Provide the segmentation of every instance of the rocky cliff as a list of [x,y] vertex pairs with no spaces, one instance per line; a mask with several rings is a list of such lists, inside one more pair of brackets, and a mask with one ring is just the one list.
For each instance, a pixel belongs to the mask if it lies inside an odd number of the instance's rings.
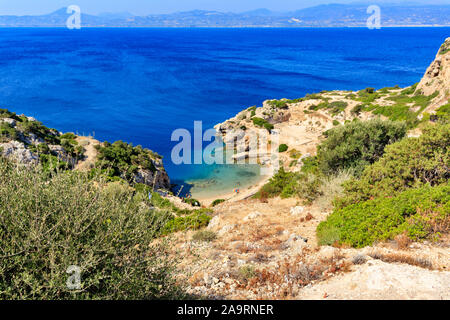
[[[70,133],[63,134],[54,129],[48,128],[34,118],[16,114],[5,109],[0,109],[0,155],[28,166],[42,165],[46,169],[55,167],[85,171],[97,168],[104,170],[110,174],[124,179],[132,183],[140,183],[150,186],[155,189],[170,189],[170,180],[163,166],[162,158],[150,150],[120,142],[112,144],[100,142],[90,137],[83,137]],[[108,145],[113,151],[121,149],[126,151],[125,153],[111,152],[109,157],[102,157],[102,151],[106,150]],[[120,162],[121,167],[114,167],[116,162]],[[115,155],[122,158],[114,159]]]
[[447,38],[440,48],[434,60],[426,71],[425,74],[417,87],[416,93],[422,93],[428,96],[437,91],[439,95],[436,100],[436,103],[429,107],[426,111],[433,111],[441,105],[448,102],[450,98],[450,38]]

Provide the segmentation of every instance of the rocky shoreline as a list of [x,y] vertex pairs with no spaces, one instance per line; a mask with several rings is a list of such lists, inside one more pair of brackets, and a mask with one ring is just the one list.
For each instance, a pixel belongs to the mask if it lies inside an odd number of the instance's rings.
[[[98,156],[99,155],[98,148],[105,145],[105,144],[91,137],[84,137],[69,133],[64,134],[54,129],[48,128],[34,118],[23,115],[18,115],[5,109],[0,109],[0,124],[2,132],[0,136],[0,155],[17,162],[26,166],[35,166],[39,164],[46,166],[51,163],[69,169],[86,171],[94,169],[100,160]],[[164,168],[161,157],[153,156],[153,152],[144,148],[146,161],[150,161],[154,169],[150,170],[139,165],[133,173],[132,177],[127,177],[130,182],[144,184],[155,189],[170,189],[170,179]],[[118,174],[120,178],[126,178],[124,172]]]

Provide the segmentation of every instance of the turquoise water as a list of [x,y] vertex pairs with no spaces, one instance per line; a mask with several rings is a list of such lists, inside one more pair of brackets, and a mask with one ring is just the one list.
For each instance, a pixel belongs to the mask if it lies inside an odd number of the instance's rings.
[[226,165],[204,166],[205,170],[200,174],[193,176],[192,179],[186,179],[185,182],[191,186],[190,192],[194,198],[207,198],[218,197],[236,189],[243,190],[255,185],[265,177],[261,175],[260,168],[258,165],[250,165]]
[[94,134],[97,139],[111,141],[122,140],[147,147],[163,155],[165,166],[173,181],[209,181],[202,191],[233,187],[239,184],[252,184],[259,179],[253,169],[198,165],[175,165],[170,158],[171,151],[176,142],[170,141],[171,133],[178,128],[192,129],[195,120],[203,121],[204,129],[210,128],[252,105],[260,105],[265,99],[280,98],[296,98],[322,90],[345,89],[355,90],[367,87],[407,86],[419,81],[444,39],[450,36],[450,28],[385,28],[377,31],[362,28],[322,29],[85,29],[77,30],[55,29],[16,29],[0,28],[0,105],[16,112],[34,116],[49,126],[65,132],[77,132],[81,134]]

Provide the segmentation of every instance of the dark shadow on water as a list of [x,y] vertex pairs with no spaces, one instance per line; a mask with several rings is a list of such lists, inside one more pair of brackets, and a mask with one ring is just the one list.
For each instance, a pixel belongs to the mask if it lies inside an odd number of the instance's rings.
[[179,197],[183,198],[189,195],[190,195],[193,185],[181,180],[173,180],[171,186],[171,193],[172,191],[174,195],[178,195]]

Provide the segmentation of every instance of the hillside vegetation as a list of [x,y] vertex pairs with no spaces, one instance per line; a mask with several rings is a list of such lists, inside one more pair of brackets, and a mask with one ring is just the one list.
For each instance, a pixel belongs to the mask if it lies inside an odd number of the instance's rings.
[[[156,210],[134,195],[132,190],[126,185],[118,183],[108,184],[102,176],[90,177],[86,174],[72,171],[59,171],[49,175],[38,168],[28,169],[0,159],[0,247],[0,299],[137,299],[178,298],[184,296],[181,288],[174,282],[173,273],[176,261],[165,254],[168,248],[166,241],[154,242],[168,223],[173,219],[172,214],[165,210]],[[68,276],[66,270],[71,264],[81,268],[82,287],[74,291],[67,289],[66,284]]]

